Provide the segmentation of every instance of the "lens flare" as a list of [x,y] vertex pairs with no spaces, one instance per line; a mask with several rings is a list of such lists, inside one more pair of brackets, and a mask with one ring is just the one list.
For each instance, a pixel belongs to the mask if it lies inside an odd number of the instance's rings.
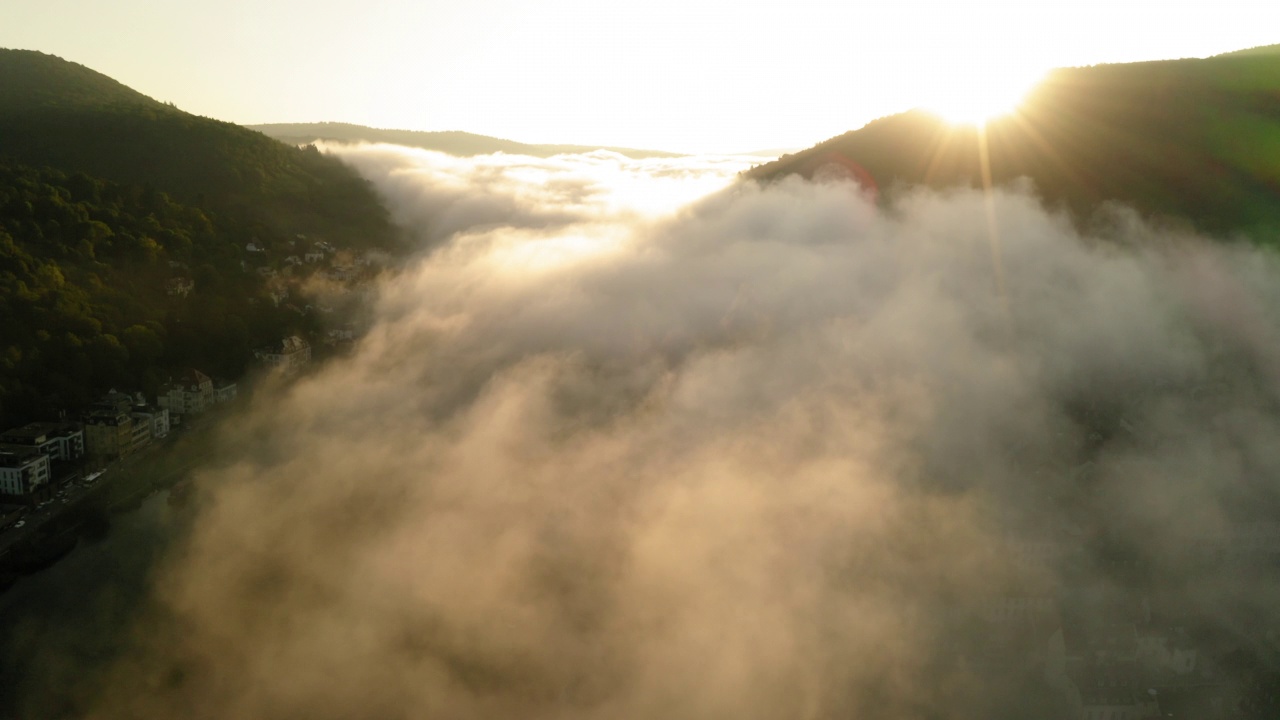
[[932,93],[934,99],[924,104],[922,108],[938,115],[952,124],[982,126],[991,120],[1014,112],[1029,93],[1044,77],[1044,72],[1030,72],[1015,68],[996,71],[988,69],[982,71],[950,73]]

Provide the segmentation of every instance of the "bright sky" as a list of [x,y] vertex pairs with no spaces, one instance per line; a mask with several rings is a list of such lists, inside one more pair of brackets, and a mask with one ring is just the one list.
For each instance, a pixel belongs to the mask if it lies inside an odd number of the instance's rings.
[[248,0],[5,0],[0,3],[0,46],[39,50],[87,65],[153,97],[195,113],[240,123],[342,121],[388,128],[467,131],[524,141],[604,144],[695,152],[732,152],[809,145],[888,114],[923,105],[960,118],[991,113],[1049,67],[1210,55],[1280,41],[1280,3],[1269,0],[987,0],[781,0],[769,3],[732,0]]

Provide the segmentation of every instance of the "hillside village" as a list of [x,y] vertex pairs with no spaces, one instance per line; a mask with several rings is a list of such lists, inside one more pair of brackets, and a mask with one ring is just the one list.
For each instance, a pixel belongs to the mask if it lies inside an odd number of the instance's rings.
[[[236,381],[212,378],[197,369],[189,369],[169,382],[154,399],[141,392],[109,391],[72,419],[34,421],[0,432],[0,532],[21,527],[22,518],[33,508],[42,508],[66,496],[68,490],[84,483],[91,470],[101,470],[169,437],[169,433],[236,399],[240,390]],[[311,344],[299,336],[288,336],[275,345],[260,349],[256,354],[261,369],[287,378],[304,371],[311,361]]]
[[[57,419],[37,418],[0,432],[0,558],[7,551],[4,535],[29,534],[35,510],[44,521],[57,518],[59,510],[75,499],[76,489],[85,490],[113,464],[167,439],[170,433],[235,400],[240,392],[238,380],[212,377],[201,369],[188,368],[163,383],[153,396],[139,389],[109,390],[84,408],[65,408]],[[357,304],[365,300],[364,288],[380,267],[373,254],[356,255],[325,241],[311,241],[299,234],[280,249],[253,242],[246,243],[240,270],[261,278],[265,301],[296,315],[303,330],[254,349],[250,371],[289,379],[305,371],[313,361],[313,343],[321,358],[348,351],[360,333],[355,324],[345,320]],[[173,275],[164,282],[167,294],[176,299],[199,300],[200,288],[181,263],[170,262]],[[320,291],[303,289],[322,283]]]

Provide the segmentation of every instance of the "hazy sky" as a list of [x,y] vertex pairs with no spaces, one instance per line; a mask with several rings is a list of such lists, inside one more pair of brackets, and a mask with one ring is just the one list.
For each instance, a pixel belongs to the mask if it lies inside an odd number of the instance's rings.
[[529,1],[343,0],[182,0],[5,0],[0,5],[0,46],[41,50],[90,66],[147,94],[192,112],[241,123],[333,120],[396,128],[465,130],[533,142],[601,143],[689,151],[740,151],[811,144],[886,114],[921,105],[963,115],[982,111],[1052,66],[1199,56],[1280,41],[1280,4],[1254,0],[1080,0],[1070,3],[945,0],[734,2],[715,0],[553,0]]

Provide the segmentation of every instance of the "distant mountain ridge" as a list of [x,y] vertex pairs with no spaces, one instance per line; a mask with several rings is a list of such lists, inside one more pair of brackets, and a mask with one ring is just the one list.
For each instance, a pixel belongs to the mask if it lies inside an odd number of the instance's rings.
[[[988,122],[985,129],[992,179],[997,185],[1028,177],[1048,203],[1067,206],[1083,217],[1105,201],[1119,201],[1151,215],[1186,219],[1205,231],[1228,234],[1244,231],[1258,241],[1280,244],[1280,54],[1277,45],[1208,58],[1055,69],[1027,98],[1017,113]],[[836,168],[885,190],[906,184],[939,188],[982,185],[979,130],[954,126],[927,112],[917,110],[887,117],[750,171],[747,177],[767,182],[794,173],[809,176],[823,168]]]
[[463,157],[496,153],[516,154],[537,157],[548,157],[560,154],[576,154],[602,150],[613,152],[635,159],[681,157],[680,153],[620,147],[562,144],[531,144],[459,131],[425,131],[382,129],[346,123],[319,122],[315,123],[285,123],[250,125],[246,127],[281,141],[293,144],[304,144],[318,141],[388,143],[437,151]]

